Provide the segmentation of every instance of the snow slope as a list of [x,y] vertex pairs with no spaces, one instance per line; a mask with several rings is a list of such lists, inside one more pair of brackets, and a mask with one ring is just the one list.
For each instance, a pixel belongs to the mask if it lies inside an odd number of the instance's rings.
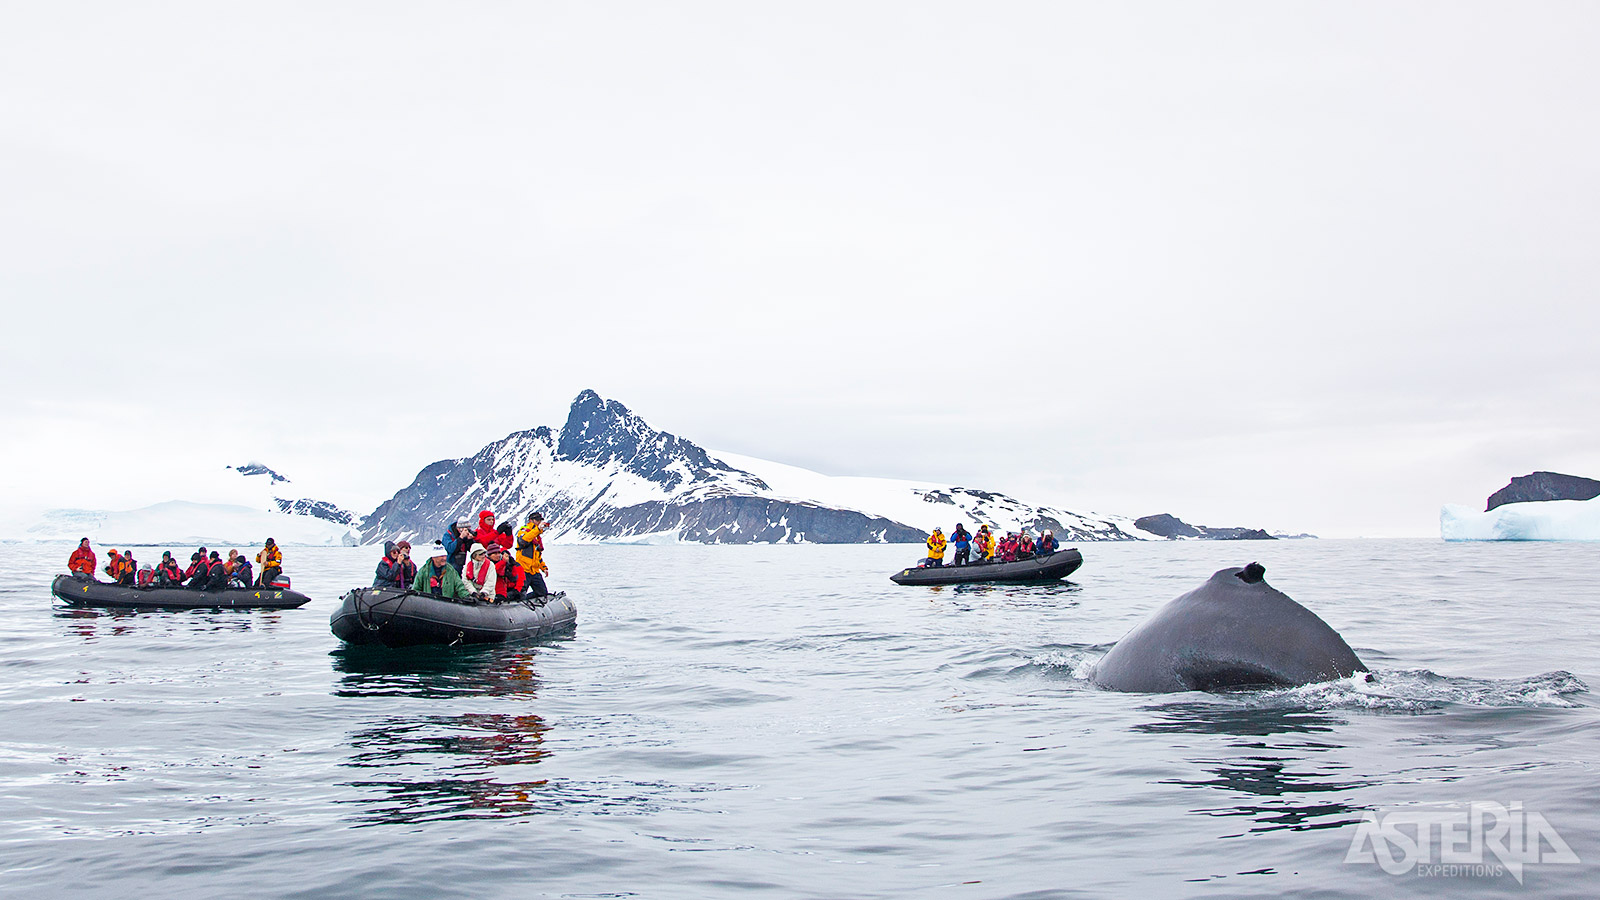
[[287,478],[254,461],[238,467],[222,466],[195,472],[174,488],[181,498],[133,510],[54,509],[17,521],[0,523],[0,539],[46,541],[78,539],[87,536],[97,543],[104,541],[137,544],[170,544],[205,543],[255,545],[272,535],[282,545],[334,546],[358,543],[354,516],[330,502],[305,497]]
[[1157,537],[1134,527],[1132,518],[1073,512],[1057,508],[1027,504],[1003,494],[960,487],[872,477],[832,476],[797,467],[727,452],[712,451],[713,456],[762,480],[776,497],[808,500],[832,507],[855,510],[900,522],[926,532],[937,526],[948,532],[959,522],[970,531],[985,523],[1004,533],[1027,528],[1037,533],[1047,528],[1068,539],[1153,540]]
[[129,511],[71,510],[50,510],[15,537],[35,541],[75,541],[88,536],[95,545],[174,545],[180,547],[203,544],[214,548],[221,546],[241,548],[261,545],[268,536],[283,546],[330,546],[353,545],[358,542],[353,528],[311,516],[280,513],[238,505],[171,501]]
[[1441,509],[1440,524],[1442,539],[1449,541],[1600,541],[1600,497],[1588,500],[1559,500],[1510,503],[1485,512],[1463,505],[1446,505]]

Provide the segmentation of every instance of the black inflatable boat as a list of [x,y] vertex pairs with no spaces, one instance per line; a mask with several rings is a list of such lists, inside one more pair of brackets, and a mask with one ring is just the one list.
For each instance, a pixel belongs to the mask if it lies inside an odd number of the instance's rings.
[[105,582],[79,580],[70,575],[59,575],[52,582],[52,594],[72,605],[127,609],[289,609],[300,607],[309,602],[310,597],[285,588],[230,588],[218,591],[190,590],[182,588],[143,588],[127,587]]
[[530,600],[489,603],[442,599],[426,594],[387,588],[358,588],[347,593],[330,619],[330,628],[337,637],[349,644],[378,644],[393,647],[433,644],[468,644],[501,643],[534,639],[572,628],[577,617],[574,603],[562,592]]
[[991,562],[960,566],[951,565],[907,568],[890,577],[893,582],[903,585],[943,585],[994,582],[1028,582],[1058,580],[1077,570],[1082,564],[1082,555],[1077,549],[1065,548],[1049,555],[1011,562]]

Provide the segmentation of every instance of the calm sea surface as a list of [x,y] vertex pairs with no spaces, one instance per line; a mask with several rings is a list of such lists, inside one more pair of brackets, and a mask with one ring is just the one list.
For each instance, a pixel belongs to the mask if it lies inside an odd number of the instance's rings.
[[[1428,541],[1081,544],[1087,562],[1068,582],[1043,587],[897,588],[886,576],[917,556],[916,547],[550,547],[551,583],[577,598],[579,627],[565,640],[502,649],[361,653],[343,651],[326,624],[344,589],[368,583],[378,554],[370,549],[288,549],[287,570],[313,603],[292,612],[101,612],[64,609],[48,591],[71,546],[0,545],[0,894],[23,897],[387,897],[978,898],[1102,896],[1595,896],[1600,883],[1600,607],[1600,544],[1451,544]],[[1270,582],[1314,610],[1344,635],[1377,676],[1294,690],[1223,695],[1125,695],[1089,688],[1082,670],[1152,610],[1223,567],[1261,560]],[[1527,865],[1520,885],[1510,871],[1385,871],[1373,862],[1344,862],[1364,813],[1452,809],[1437,803],[1498,803],[1540,816],[1581,861]]]

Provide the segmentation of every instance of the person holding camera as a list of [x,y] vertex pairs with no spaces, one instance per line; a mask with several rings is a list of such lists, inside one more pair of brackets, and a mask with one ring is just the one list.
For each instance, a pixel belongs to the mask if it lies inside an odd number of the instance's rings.
[[388,588],[400,590],[408,590],[417,576],[417,568],[410,558],[411,545],[405,540],[397,542],[385,542],[385,556],[378,563],[373,584],[373,588]]

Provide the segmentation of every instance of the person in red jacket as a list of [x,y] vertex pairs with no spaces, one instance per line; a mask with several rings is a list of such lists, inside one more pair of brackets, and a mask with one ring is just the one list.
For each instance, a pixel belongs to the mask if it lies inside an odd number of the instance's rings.
[[175,587],[181,584],[184,579],[183,571],[179,567],[176,561],[172,556],[170,551],[165,551],[155,570],[155,579],[158,587]]
[[[204,553],[196,553],[191,555],[191,563],[188,568],[184,570],[182,580],[189,582],[189,586],[198,589],[203,588],[204,584],[208,577],[209,569],[209,561]],[[195,584],[197,579],[200,584],[197,588]]]
[[68,566],[69,572],[77,579],[94,581],[94,572],[97,562],[96,555],[91,548],[89,539],[85,537],[69,557]]
[[488,546],[488,555],[496,570],[495,590],[497,600],[513,599],[521,600],[526,584],[526,573],[499,543]]
[[498,543],[502,537],[496,529],[496,516],[491,510],[482,510],[479,515],[479,524],[475,536],[476,542],[486,548],[492,543]]

